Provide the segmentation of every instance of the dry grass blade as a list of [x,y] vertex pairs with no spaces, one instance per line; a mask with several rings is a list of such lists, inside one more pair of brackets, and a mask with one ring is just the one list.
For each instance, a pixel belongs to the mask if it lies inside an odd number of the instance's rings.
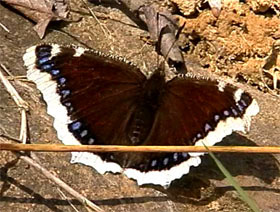
[[25,156],[20,156],[21,160],[22,159],[30,165],[34,167],[42,173],[48,178],[64,189],[68,192],[73,196],[75,197],[86,206],[88,206],[92,209],[99,212],[103,212],[104,210],[94,204],[86,198],[73,189],[64,182],[52,174],[46,169],[36,162],[29,157]]
[[[20,97],[18,93],[15,89],[10,83],[7,79],[0,70],[0,78],[2,82],[6,88],[7,90],[10,94],[17,105],[18,107],[22,108],[27,111],[28,111],[28,104]],[[0,65],[4,70],[6,69],[4,65],[2,64],[0,64]]]
[[248,205],[252,210],[252,211],[256,212],[260,212],[260,211],[254,200],[250,198],[246,191],[241,187],[231,174],[224,166],[216,157],[209,149],[208,147],[204,145],[207,150],[208,150],[211,157],[214,161],[222,173],[223,173],[227,180],[229,184],[230,184],[233,186],[240,196],[240,197],[244,202],[248,204]]
[[111,34],[112,34],[108,28],[99,21],[99,20],[94,13],[92,9],[88,6],[86,1],[85,0],[81,0],[85,7],[87,7],[87,8],[89,12],[92,16],[97,22],[103,32],[106,37],[107,37],[108,34],[110,38],[112,37]]
[[[15,89],[10,83],[7,79],[2,73],[0,70],[0,77],[3,83],[7,90],[13,98],[19,108],[22,108],[20,109],[21,117],[21,127],[19,139],[23,142],[22,143],[26,144],[27,138],[27,122],[26,111],[30,110],[29,109],[28,104],[23,100]],[[10,74],[6,67],[2,64],[0,64],[0,65],[6,72]]]
[[9,33],[10,31],[4,24],[0,23],[0,25],[5,31]]
[[[128,146],[106,145],[74,145],[52,144],[16,144],[0,143],[0,150],[17,151],[28,151],[51,152],[209,152],[204,146]],[[210,146],[206,148],[208,148],[210,152],[230,153],[273,153],[280,154],[280,147],[276,146],[224,146]]]

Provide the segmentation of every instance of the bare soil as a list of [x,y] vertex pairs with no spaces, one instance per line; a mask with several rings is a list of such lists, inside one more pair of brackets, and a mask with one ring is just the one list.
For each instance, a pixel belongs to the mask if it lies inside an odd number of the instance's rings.
[[[224,139],[221,145],[249,145],[253,146],[270,145],[279,145],[280,125],[280,116],[279,97],[272,94],[277,94],[277,89],[273,90],[271,74],[264,74],[263,67],[271,53],[273,45],[280,37],[280,28],[279,7],[273,3],[264,11],[252,6],[252,0],[244,4],[234,0],[235,4],[226,4],[219,17],[215,19],[208,5],[196,5],[191,13],[186,15],[178,3],[178,16],[181,22],[187,22],[180,39],[190,71],[225,79],[250,92],[258,101],[261,111],[253,120],[250,133],[245,135],[241,134],[234,134]],[[204,156],[201,166],[192,169],[190,174],[174,182],[170,188],[166,190],[158,187],[140,187],[133,181],[122,175],[100,175],[90,168],[81,165],[69,163],[70,153],[36,153],[41,164],[106,211],[213,211],[250,211],[247,205],[242,202],[232,187],[228,185],[224,177],[209,156]],[[53,42],[61,44],[78,44],[83,43],[92,48],[105,52],[126,57],[145,70],[153,70],[158,64],[158,57],[148,39],[148,32],[136,25],[131,15],[117,4],[90,5],[99,21],[92,17],[80,1],[71,1],[72,16],[73,18],[82,17],[79,22],[56,22],[51,24],[43,41],[39,40],[32,28],[34,24],[4,5],[0,5],[0,23],[9,28],[9,33],[0,26],[0,63],[6,66],[14,76],[21,76],[26,74],[22,59],[25,49],[41,42]],[[79,202],[63,191],[66,197],[62,196],[59,188],[23,161],[17,160],[12,152],[2,151],[0,155],[0,211],[12,212],[74,211],[69,201],[80,211],[87,211]],[[240,184],[257,203],[261,210],[267,212],[278,212],[280,207],[280,189],[279,166],[280,156],[271,154],[217,154],[217,156]],[[45,105],[33,83],[26,83],[30,88],[24,87],[14,81],[13,84],[20,94],[30,105],[29,117],[30,143],[60,143],[52,126],[52,118],[47,115]],[[0,82],[0,133],[18,138],[20,126],[20,112]],[[271,73],[279,71],[278,58],[275,63],[267,70]],[[0,142],[8,141],[0,137]]]

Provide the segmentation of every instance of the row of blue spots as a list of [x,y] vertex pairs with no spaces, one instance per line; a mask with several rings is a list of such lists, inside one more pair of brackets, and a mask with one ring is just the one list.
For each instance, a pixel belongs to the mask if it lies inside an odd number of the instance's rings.
[[43,71],[45,71],[52,75],[52,78],[56,80],[58,84],[59,92],[60,96],[64,99],[68,97],[71,93],[69,89],[61,89],[66,86],[65,85],[67,81],[65,77],[61,76],[61,71],[54,66],[56,66],[54,61],[51,58],[51,51],[52,47],[48,45],[44,45],[44,46],[37,47],[36,52],[37,60],[36,62],[37,68]]
[[83,144],[90,145],[94,144],[96,139],[91,134],[87,128],[82,124],[83,123],[79,121],[75,121],[71,123],[68,126],[69,131],[74,135],[76,139],[77,139]]
[[192,142],[193,144],[199,140],[203,138],[203,134],[205,137],[211,131],[215,130],[215,128],[220,121],[225,119],[226,118],[231,116],[236,117],[241,117],[241,116],[248,104],[242,99],[236,103],[236,106],[231,106],[230,109],[226,110],[225,110],[220,114],[215,114],[213,118],[214,122],[212,123],[207,123],[204,125],[204,129],[202,133],[197,133],[192,140]]
[[[145,167],[143,163],[141,168],[143,171],[152,169],[153,170],[161,170],[172,166],[172,165],[181,163],[184,161],[186,161],[189,157],[187,153],[173,153],[163,158],[155,159],[151,160],[150,164],[149,165]],[[233,114],[235,116],[240,115],[248,105],[244,99],[240,99],[236,104],[237,108],[231,107],[230,110],[224,110],[222,115],[226,117],[228,117]],[[204,132],[206,133],[212,130],[213,130],[213,128],[210,124],[206,123],[204,128]],[[221,120],[221,116],[217,114],[214,117],[214,121],[217,123]],[[195,137],[196,141],[200,139],[203,137],[201,133],[197,133]]]
[[190,158],[189,157],[188,153],[182,152],[177,152],[168,154],[164,157],[159,157],[151,160],[148,165],[142,164],[138,166],[140,167],[135,166],[134,168],[138,169],[139,167],[140,171],[146,172],[144,171],[157,170],[161,170],[170,168],[175,165],[178,165],[184,161],[185,161]]

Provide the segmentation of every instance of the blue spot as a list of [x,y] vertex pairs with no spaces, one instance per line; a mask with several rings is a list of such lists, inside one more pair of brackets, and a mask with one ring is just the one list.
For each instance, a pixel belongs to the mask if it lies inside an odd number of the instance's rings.
[[198,139],[202,138],[202,134],[200,133],[199,132],[196,136],[197,140]]
[[204,128],[205,132],[207,132],[213,129],[212,128],[207,122],[205,125],[205,130]]
[[192,143],[194,143],[198,140],[197,139],[195,136],[192,140]]
[[67,107],[71,107],[72,106],[71,102],[64,102],[63,105]]
[[239,115],[238,114],[237,110],[235,108],[231,108],[232,112],[234,115],[235,116]]
[[86,136],[88,133],[88,131],[87,130],[83,130],[80,134],[80,135],[82,138]]
[[45,64],[41,65],[41,67],[40,68],[45,71],[47,71],[51,70],[54,65],[55,64],[51,63],[49,64]]
[[154,160],[151,162],[151,166],[154,167],[156,166],[157,162],[158,161]]
[[60,85],[65,84],[66,80],[67,79],[63,77],[59,77],[61,78],[57,78],[59,79],[57,80]]
[[56,69],[54,69],[50,71],[51,75],[54,76],[58,75],[60,72],[60,70]]
[[244,108],[241,104],[240,101],[236,104],[238,108],[241,112],[245,109]]
[[214,117],[214,121],[217,122],[220,120],[220,116],[219,115],[215,115]]
[[182,154],[183,158],[187,158],[188,154],[189,153],[183,152]]
[[43,57],[38,60],[38,64],[41,65],[49,61],[49,57],[47,56],[45,57]]
[[71,130],[74,131],[79,130],[81,128],[82,124],[81,122],[77,121],[70,124],[70,126]]
[[37,57],[39,58],[46,57],[50,57],[51,55],[52,54],[48,51],[43,50],[45,51],[43,51],[39,50],[41,51],[37,52]]
[[230,114],[231,113],[227,110],[226,109],[223,113],[227,118]]
[[61,90],[60,93],[63,99],[64,98],[65,98],[70,95],[71,91],[70,93],[70,90],[68,90],[64,89],[66,90]]
[[51,52],[52,46],[48,45],[43,45],[38,47],[37,48],[37,52],[40,52],[38,53],[43,52]]
[[71,114],[74,110],[74,108],[73,107],[69,107],[67,108],[68,114]]
[[91,145],[96,141],[92,138],[91,137],[88,141],[88,144]]
[[166,166],[168,164],[169,160],[169,158],[165,158],[163,161],[163,164]]
[[173,156],[173,160],[176,161],[178,160],[178,153],[174,153]]
[[242,106],[246,107],[247,105],[247,103],[242,99],[241,98],[240,102],[242,105]]

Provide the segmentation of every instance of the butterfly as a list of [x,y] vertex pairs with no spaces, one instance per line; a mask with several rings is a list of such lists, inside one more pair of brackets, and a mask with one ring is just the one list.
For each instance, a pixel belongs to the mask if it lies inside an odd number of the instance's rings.
[[[215,81],[189,75],[179,75],[167,81],[163,68],[159,67],[148,77],[136,66],[122,58],[104,54],[98,51],[86,49],[79,47],[66,47],[55,44],[42,44],[28,48],[23,58],[27,71],[27,78],[34,82],[42,94],[47,106],[47,111],[54,119],[54,127],[60,140],[66,145],[75,144],[98,145],[162,145],[166,146],[175,145],[204,145],[212,146],[234,131],[245,131],[250,125],[251,117],[260,112],[256,100],[252,98],[250,94],[236,87],[221,81]],[[146,184],[153,184],[167,186],[174,180],[179,178],[188,173],[192,166],[197,167],[201,162],[200,156],[204,153],[183,153],[179,152],[167,153],[73,153],[71,162],[77,162],[94,167],[99,173],[112,172],[122,172],[130,178],[135,179],[139,185]]]

